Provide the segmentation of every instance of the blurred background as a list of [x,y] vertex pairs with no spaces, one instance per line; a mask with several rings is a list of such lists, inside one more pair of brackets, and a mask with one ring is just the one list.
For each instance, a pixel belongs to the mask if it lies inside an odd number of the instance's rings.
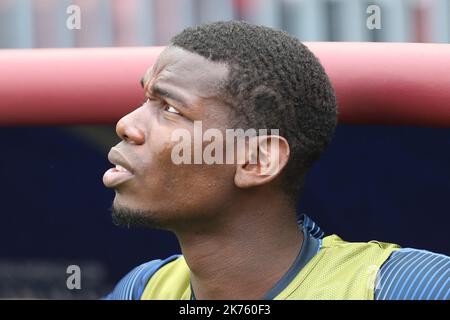
[[[106,157],[108,150],[119,141],[112,126],[31,127],[1,127],[0,187],[1,211],[0,238],[0,298],[98,298],[107,293],[122,276],[138,264],[157,258],[164,258],[179,251],[176,239],[168,232],[119,228],[112,224],[109,210],[114,192],[103,187],[101,176],[110,166]],[[304,41],[354,41],[433,42],[450,43],[450,0],[182,0],[0,0],[0,48],[101,47],[166,45],[171,37],[186,27],[209,21],[238,19],[282,29]],[[308,176],[305,193],[299,202],[299,212],[309,214],[328,234],[335,233],[350,241],[367,241],[373,239],[450,254],[450,128],[339,125],[333,142]],[[72,264],[80,266],[82,275],[81,290],[69,290],[66,285],[67,267]],[[68,8],[77,4],[81,14],[81,29],[67,29]],[[373,11],[366,11],[372,4],[380,8],[380,29],[369,29],[366,23]]]

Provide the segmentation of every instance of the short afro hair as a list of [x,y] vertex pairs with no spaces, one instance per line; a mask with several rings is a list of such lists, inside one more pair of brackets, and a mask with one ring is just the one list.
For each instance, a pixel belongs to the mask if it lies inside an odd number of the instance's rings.
[[171,39],[171,44],[202,56],[212,61],[226,63],[229,68],[229,77],[218,95],[233,108],[235,127],[260,129],[279,129],[279,133],[288,141],[291,151],[290,158],[283,174],[287,193],[296,198],[303,187],[305,176],[311,166],[320,156],[331,140],[337,123],[337,105],[334,90],[321,64],[311,51],[297,39],[284,32],[239,21],[209,23],[186,29]]

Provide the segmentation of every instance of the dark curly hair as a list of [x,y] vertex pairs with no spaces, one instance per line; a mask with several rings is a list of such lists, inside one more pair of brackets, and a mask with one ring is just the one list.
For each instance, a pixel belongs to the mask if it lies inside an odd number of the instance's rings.
[[171,39],[171,44],[202,56],[212,61],[226,63],[229,67],[229,78],[217,95],[234,109],[235,127],[262,129],[279,129],[280,135],[286,138],[291,150],[291,155],[283,175],[287,192],[296,198],[302,190],[305,176],[309,168],[320,156],[332,138],[337,120],[337,106],[333,88],[321,64],[311,51],[297,39],[282,31],[238,21],[216,22],[186,29]]

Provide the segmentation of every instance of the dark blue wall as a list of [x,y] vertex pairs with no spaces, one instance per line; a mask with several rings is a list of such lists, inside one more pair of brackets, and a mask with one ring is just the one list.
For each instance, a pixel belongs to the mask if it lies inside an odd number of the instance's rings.
[[300,202],[300,211],[311,215],[327,233],[336,233],[346,240],[357,241],[378,240],[397,243],[404,247],[415,247],[450,254],[450,129],[380,126],[346,126],[340,125],[337,130],[335,138],[327,151],[314,167],[307,179],[307,187],[303,198]]
[[[58,128],[23,128],[1,128],[0,191],[2,201],[0,233],[0,260],[53,260],[73,262],[91,260],[99,262],[108,268],[108,282],[113,282],[135,265],[151,259],[164,257],[179,251],[176,240],[171,234],[161,231],[129,230],[112,226],[109,208],[114,192],[104,188],[101,179],[105,170],[110,166],[105,156],[82,140]],[[450,254],[450,234],[448,230],[450,219],[450,129],[441,129],[383,126],[341,126],[337,130],[334,141],[307,178],[307,186],[300,204],[300,211],[308,214],[328,233],[336,233],[346,240],[357,241],[378,240],[398,243],[405,247],[415,247]]]

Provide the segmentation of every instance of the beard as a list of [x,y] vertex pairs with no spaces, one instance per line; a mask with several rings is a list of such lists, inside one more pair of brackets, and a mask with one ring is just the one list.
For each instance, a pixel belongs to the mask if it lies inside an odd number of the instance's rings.
[[158,222],[154,217],[154,215],[149,211],[125,207],[115,204],[113,204],[110,210],[112,211],[112,217],[113,223],[117,226],[121,226],[129,228],[133,227],[137,227],[155,229],[165,229],[161,221]]
[[213,220],[211,216],[206,217],[181,210],[171,211],[164,211],[134,208],[118,204],[114,201],[110,209],[112,212],[112,220],[115,225],[130,228],[135,227],[139,228],[164,230],[176,233],[178,231],[182,232],[188,230],[191,232],[194,228],[196,226],[203,230],[207,224],[210,229],[211,227],[210,223]]

